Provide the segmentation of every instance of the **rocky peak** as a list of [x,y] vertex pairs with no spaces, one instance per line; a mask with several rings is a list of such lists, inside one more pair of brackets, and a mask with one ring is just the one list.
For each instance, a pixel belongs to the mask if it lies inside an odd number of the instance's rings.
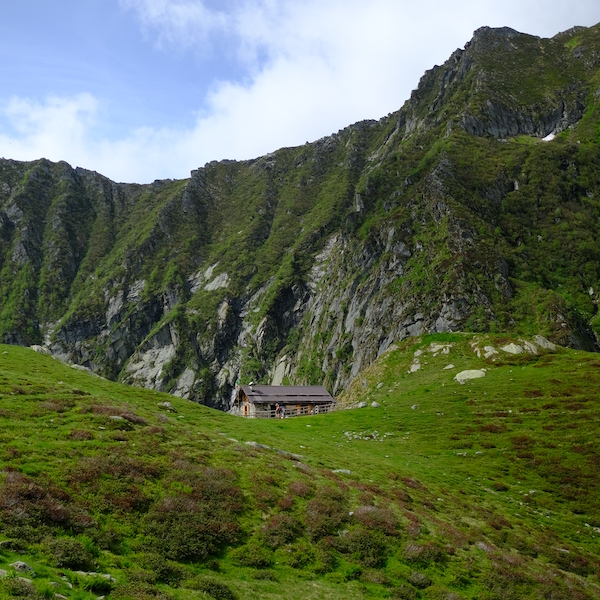
[[510,51],[516,48],[514,41],[519,38],[526,37],[532,39],[540,39],[533,36],[527,35],[508,27],[495,28],[484,26],[475,31],[471,40],[464,47],[472,52],[494,52],[500,50]]

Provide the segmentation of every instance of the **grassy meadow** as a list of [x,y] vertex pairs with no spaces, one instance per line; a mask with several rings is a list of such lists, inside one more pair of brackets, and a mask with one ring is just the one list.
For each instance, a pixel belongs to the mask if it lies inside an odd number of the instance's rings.
[[[0,345],[0,568],[7,572],[0,582],[0,597],[111,599],[258,598],[314,599],[355,598],[507,599],[530,598],[575,599],[600,598],[600,360],[596,354],[564,349],[513,356],[499,348],[518,339],[491,335],[441,334],[407,340],[387,353],[355,380],[339,401],[343,407],[366,401],[367,406],[326,415],[280,420],[244,420],[165,394],[129,387],[98,378],[22,347]],[[465,369],[485,369],[485,377],[460,384],[453,377]],[[36,575],[14,571],[15,560],[28,563]],[[484,358],[485,347],[493,346],[498,353]],[[408,373],[418,359],[419,371]],[[170,401],[174,411],[158,404]]]

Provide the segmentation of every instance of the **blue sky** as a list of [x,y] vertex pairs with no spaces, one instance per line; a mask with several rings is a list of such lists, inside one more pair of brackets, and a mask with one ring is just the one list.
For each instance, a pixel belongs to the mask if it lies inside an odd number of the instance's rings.
[[159,178],[182,178],[209,160],[254,158],[283,146],[299,145],[329,134],[361,119],[378,118],[401,107],[425,70],[445,61],[453,50],[464,45],[478,26],[505,26],[546,37],[576,25],[590,26],[600,21],[599,0],[454,0],[431,0],[421,3],[405,0],[0,0],[0,156],[26,161],[43,157],[98,171],[116,180],[146,182]]

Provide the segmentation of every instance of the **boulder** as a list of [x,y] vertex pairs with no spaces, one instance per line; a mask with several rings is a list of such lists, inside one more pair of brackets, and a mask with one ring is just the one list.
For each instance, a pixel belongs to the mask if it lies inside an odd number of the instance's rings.
[[49,355],[51,355],[51,352],[49,348],[43,346],[37,345],[33,345],[29,347],[31,349],[38,353]]
[[466,370],[457,374],[453,379],[457,381],[462,385],[467,381],[471,380],[485,377],[485,371],[481,370]]
[[526,340],[521,340],[519,341],[523,344],[524,350],[531,354],[537,354],[538,349],[536,345]]
[[15,561],[17,562],[11,564],[10,566],[12,566],[16,572],[33,574],[34,572],[33,568],[26,563],[22,561]]
[[535,335],[533,338],[535,343],[540,347],[548,350],[555,351],[556,349],[556,345],[549,341],[547,339],[540,335]]
[[489,358],[494,355],[498,355],[500,353],[492,346],[484,346],[484,358]]
[[249,441],[244,444],[252,447],[256,449],[270,450],[270,447],[266,445],[260,444],[256,442],[252,441]]
[[410,368],[408,372],[409,374],[417,372],[421,367],[421,365],[418,359],[414,359],[414,361]]
[[380,406],[380,404],[374,401],[371,403],[371,407],[375,408],[379,408]]
[[501,348],[504,352],[516,355],[521,354],[525,351],[524,350],[523,347],[514,343],[509,344],[502,347]]

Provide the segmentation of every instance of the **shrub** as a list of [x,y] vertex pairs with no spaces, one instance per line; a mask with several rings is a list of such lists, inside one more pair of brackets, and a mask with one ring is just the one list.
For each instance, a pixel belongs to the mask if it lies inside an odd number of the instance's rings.
[[29,600],[37,600],[42,598],[37,594],[33,585],[27,581],[18,577],[10,577],[10,576],[3,579],[0,584],[0,589],[2,589],[8,593],[10,597],[23,597]]
[[87,591],[92,592],[96,594],[107,594],[111,592],[113,587],[112,580],[96,575],[94,576],[89,576],[84,579],[82,587]]
[[190,490],[177,497],[169,496],[157,502],[150,511],[145,521],[145,531],[152,539],[153,548],[157,550],[167,558],[178,561],[202,561],[225,545],[236,541],[239,530],[237,515],[242,509],[241,492],[234,482],[234,475],[226,470],[204,469],[195,474],[190,474],[189,479],[181,486],[183,490]]
[[284,511],[291,510],[294,504],[294,497],[290,494],[286,494],[286,495],[282,497],[279,501],[277,505],[280,510]]
[[141,483],[148,479],[156,479],[160,474],[160,470],[157,465],[137,459],[113,453],[107,456],[96,455],[89,457],[82,458],[77,464],[70,475],[71,482],[76,483],[88,483],[94,486],[100,481],[102,477],[107,475],[120,480],[126,480],[130,482]]
[[313,493],[313,488],[305,482],[298,480],[290,483],[289,487],[289,491],[292,495],[304,498],[310,497]]
[[415,587],[420,589],[424,589],[431,586],[433,582],[424,574],[420,572],[416,571],[409,576],[408,581]]
[[181,567],[176,563],[166,559],[157,554],[152,553],[144,555],[141,561],[142,566],[153,574],[155,581],[161,582],[176,587],[183,578],[185,573]]
[[372,506],[361,506],[354,511],[354,518],[364,527],[368,529],[372,529],[381,531],[389,535],[396,535],[398,523],[397,519],[391,510],[379,508]]
[[415,600],[420,596],[416,589],[409,585],[402,584],[397,587],[390,590],[390,595],[392,599],[399,600]]
[[111,595],[111,599],[118,600],[169,600],[173,597],[160,590],[151,584],[137,581],[138,582],[124,584],[116,586]]
[[284,544],[292,542],[301,532],[302,528],[301,524],[291,516],[284,514],[277,514],[272,516],[268,522],[261,528],[260,535],[267,545],[274,549]]
[[384,535],[378,531],[371,531],[360,528],[351,532],[341,539],[339,546],[340,551],[351,554],[354,560],[366,567],[377,567],[382,565],[387,557],[388,547],[387,541]]
[[230,515],[209,511],[204,507],[195,502],[184,499],[166,498],[157,505],[148,516],[146,530],[153,539],[152,545],[168,558],[178,561],[202,561],[215,552],[222,546],[228,543],[232,543],[237,537],[238,527],[235,522],[229,519]]
[[426,543],[428,544],[421,545],[414,543],[410,543],[405,546],[403,550],[403,559],[409,563],[426,565],[432,562],[443,563],[447,558],[445,550],[437,545],[433,542]]
[[[14,525],[21,529],[28,526],[35,529],[45,525],[67,527],[77,525],[65,503],[70,500],[68,495],[55,487],[43,487],[30,478],[16,472],[11,471],[6,474],[3,484],[0,488],[0,513],[4,526]],[[14,537],[26,539],[19,535]]]
[[336,558],[331,550],[331,546],[322,541],[317,544],[315,551],[315,560],[312,569],[315,573],[320,574],[331,572],[336,568],[337,562]]
[[187,588],[199,591],[217,600],[236,600],[237,597],[226,584],[210,579],[197,579],[187,583]]
[[280,562],[284,562],[285,563],[293,568],[302,568],[314,562],[316,557],[314,549],[310,544],[304,541],[300,541],[299,543],[282,548],[281,547],[276,555]]
[[89,440],[93,439],[93,435],[90,431],[86,430],[73,430],[70,435],[70,438],[77,441],[82,441]]
[[583,577],[587,576],[595,571],[594,567],[587,558],[576,553],[557,550],[554,553],[553,560],[558,567],[563,570],[575,573]]
[[256,580],[279,581],[277,575],[274,571],[266,569],[266,570],[257,571],[252,574],[251,577]]
[[256,542],[251,542],[236,549],[231,552],[231,558],[234,563],[243,566],[257,568],[263,568],[271,566],[272,560],[272,552],[265,546]]
[[326,486],[319,490],[316,497],[307,503],[306,510],[306,520],[308,532],[312,539],[317,540],[336,532],[339,527],[348,519],[348,511],[347,500],[343,493],[339,490]]
[[504,425],[497,425],[492,423],[484,425],[481,425],[479,429],[483,432],[494,433],[501,433],[507,431],[507,427]]
[[76,539],[63,537],[54,539],[48,542],[48,546],[53,558],[55,566],[62,568],[66,568],[76,570],[85,570],[93,568],[93,557],[83,544]]

